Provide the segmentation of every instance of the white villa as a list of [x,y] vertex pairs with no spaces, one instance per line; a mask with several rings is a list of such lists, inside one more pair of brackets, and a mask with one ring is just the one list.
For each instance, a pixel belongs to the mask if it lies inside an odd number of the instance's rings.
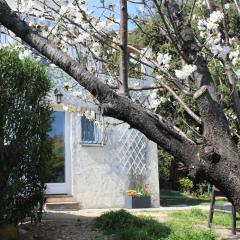
[[[141,133],[137,130],[129,128],[129,125],[113,118],[103,117],[99,111],[98,106],[91,101],[84,100],[75,94],[75,95],[65,89],[63,83],[67,84],[83,96],[88,93],[77,82],[61,70],[54,66],[50,66],[49,71],[53,84],[52,90],[49,94],[49,98],[54,112],[54,120],[52,126],[52,130],[49,134],[53,141],[54,145],[54,157],[49,161],[53,161],[54,165],[52,172],[52,176],[47,185],[46,194],[71,196],[78,205],[79,208],[120,208],[124,207],[126,191],[132,187],[136,176],[140,177],[143,184],[149,184],[149,189],[152,207],[159,207],[159,187],[158,164],[157,145],[149,140]],[[134,92],[133,98],[140,100],[144,97],[142,93]],[[0,39],[2,43],[7,43],[7,36],[3,33]],[[85,115],[90,113],[92,118],[95,118],[96,122],[91,122]],[[149,85],[150,79],[144,81],[140,81],[141,86]],[[135,80],[131,78],[130,84],[134,85]],[[102,76],[103,80],[108,77]]]

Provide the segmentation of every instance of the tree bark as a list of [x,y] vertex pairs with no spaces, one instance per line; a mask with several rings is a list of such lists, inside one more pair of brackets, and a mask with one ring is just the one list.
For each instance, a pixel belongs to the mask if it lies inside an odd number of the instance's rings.
[[124,96],[119,95],[108,86],[102,82],[86,70],[84,66],[71,58],[56,47],[53,43],[42,37],[36,32],[31,30],[8,6],[4,0],[0,0],[0,22],[24,41],[66,72],[76,80],[99,100],[102,112],[105,115],[119,119],[129,123],[131,127],[138,129],[150,139],[160,145],[171,154],[182,161],[188,166],[190,175],[194,178],[203,177],[218,187],[239,210],[240,208],[240,163],[235,144],[233,143],[227,121],[223,111],[218,102],[218,95],[214,87],[210,73],[204,60],[198,57],[195,40],[189,26],[185,26],[181,33],[184,42],[182,49],[189,63],[193,63],[197,66],[197,70],[194,74],[194,79],[199,89],[196,93],[195,97],[200,113],[204,128],[204,131],[201,143],[197,144],[186,136],[172,124],[160,116],[150,112]]
[[127,49],[128,43],[128,15],[127,0],[120,0],[120,11],[121,13],[120,28],[120,74],[119,85],[118,83],[119,89],[119,93],[126,96],[129,96],[128,89],[128,47]]

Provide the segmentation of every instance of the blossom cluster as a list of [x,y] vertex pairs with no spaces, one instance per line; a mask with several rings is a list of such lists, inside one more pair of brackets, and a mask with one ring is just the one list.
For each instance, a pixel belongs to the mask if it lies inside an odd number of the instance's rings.
[[181,70],[175,70],[175,74],[177,78],[182,79],[186,79],[190,76],[191,76],[193,72],[197,70],[197,66],[195,65],[191,65],[191,64],[189,65],[187,64],[183,66]]
[[219,23],[221,23],[221,22],[224,18],[224,13],[220,11],[213,11],[210,15],[209,19],[205,20],[204,19],[200,19],[198,22],[198,29],[201,31],[205,31],[206,29],[209,30],[215,30],[219,27]]
[[172,56],[168,53],[164,54],[159,52],[157,55],[157,62],[161,68],[165,69],[169,69],[170,65],[170,60],[171,62]]
[[234,68],[236,76],[240,79],[240,49],[239,45],[238,45],[235,50],[234,50],[230,52],[229,57],[232,62],[232,64]]
[[219,30],[218,32],[219,24],[223,21],[224,17],[224,13],[220,11],[213,11],[210,15],[210,16],[207,20],[201,19],[198,22],[198,28],[200,31],[200,36],[204,38],[206,38],[206,46],[208,46],[213,55],[218,57],[224,59],[230,51],[230,47],[224,44],[222,38],[221,33]]
[[[240,79],[240,61],[239,46],[240,45],[236,44],[236,39],[232,38],[229,39],[229,45],[226,45],[226,44],[223,39],[221,31],[219,31],[220,25],[224,18],[224,13],[220,11],[214,11],[207,20],[201,19],[199,19],[198,24],[198,28],[200,31],[200,35],[201,37],[206,39],[205,44],[205,45],[211,52],[214,56],[219,58],[220,59],[225,59],[228,55],[232,63],[236,76]],[[230,4],[225,4],[224,8],[227,10],[230,8]]]

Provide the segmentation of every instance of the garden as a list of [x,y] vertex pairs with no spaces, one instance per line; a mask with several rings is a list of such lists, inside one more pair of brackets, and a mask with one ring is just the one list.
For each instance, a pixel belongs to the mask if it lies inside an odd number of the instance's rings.
[[[224,213],[215,212],[211,229],[207,227],[212,188],[216,186],[227,197],[215,199],[217,205],[224,206],[228,198],[235,210],[240,211],[240,81],[240,0],[204,0],[181,1],[167,0],[163,1],[151,0],[135,1],[131,0],[109,1],[84,1],[63,1],[21,0],[17,1],[0,0],[0,183],[0,240],[97,240],[215,240],[240,238],[231,234],[232,215]],[[47,184],[53,165],[59,174],[54,190],[61,184],[60,193],[69,194],[64,166],[64,140],[61,134],[51,141],[49,134],[51,127],[53,110],[48,98],[52,84],[46,67],[57,68],[77,83],[70,87],[60,76],[58,87],[79,99],[87,109],[90,104],[105,118],[115,118],[114,127],[127,124],[155,144],[158,153],[154,167],[148,163],[153,159],[136,162],[137,156],[130,153],[135,148],[144,160],[147,153],[143,151],[148,143],[135,142],[127,149],[123,148],[119,155],[132,155],[130,163],[119,160],[119,166],[113,167],[112,149],[108,152],[111,167],[104,170],[108,180],[104,182],[105,192],[114,197],[107,183],[114,182],[116,189],[120,186],[126,197],[125,209],[100,209],[68,211],[49,211],[45,209]],[[159,194],[151,199],[151,185],[131,186],[135,172],[144,172],[148,168],[150,178],[158,191],[158,179],[160,184],[160,208],[151,208],[151,201],[157,202]],[[62,119],[77,128],[68,131],[70,155],[77,150],[80,141],[71,138],[71,132],[84,125],[82,119],[76,127],[71,113],[78,115],[83,111],[69,106],[61,107],[68,112]],[[86,124],[91,131],[88,137],[94,143],[97,118],[95,112],[91,110]],[[126,184],[119,184],[120,168],[131,164],[127,172]],[[85,169],[84,175],[102,170],[104,164],[89,171],[76,164],[73,168]],[[52,158],[54,145],[59,150],[54,161],[48,161]],[[58,98],[57,103],[61,102],[62,93],[56,88],[54,92]],[[93,202],[96,192],[105,197],[100,189],[89,194]],[[79,84],[87,93],[72,91]],[[92,151],[84,156],[95,155],[101,163],[100,154]],[[97,147],[102,150],[105,146],[105,137]],[[119,181],[113,181],[109,176],[113,171]],[[84,150],[94,149],[87,145]],[[81,208],[82,200],[76,203]],[[132,77],[138,82],[132,84]],[[87,166],[92,163],[86,160]]]

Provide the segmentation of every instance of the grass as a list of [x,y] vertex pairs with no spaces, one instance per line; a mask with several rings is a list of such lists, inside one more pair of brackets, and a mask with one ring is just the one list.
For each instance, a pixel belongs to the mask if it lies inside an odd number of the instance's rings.
[[[112,211],[104,214],[96,219],[94,226],[99,229],[103,231],[105,234],[112,235],[115,240],[216,240],[217,238],[216,234],[211,231],[207,229],[202,228],[196,225],[204,223],[206,225],[207,217],[206,213],[199,210],[194,210],[182,212],[176,212],[170,213],[170,220],[164,224],[157,221],[151,218],[142,217],[138,217],[131,214],[123,210],[118,211]],[[220,222],[228,224],[228,219],[227,221]]]
[[160,189],[160,196],[163,196],[161,195],[165,196],[166,194],[166,196],[181,197],[185,197],[185,194],[178,191],[171,190],[165,189]]
[[[166,190],[162,189],[160,193],[161,202],[161,206],[165,206],[184,205],[194,206],[197,205],[206,205],[210,204],[210,197],[199,197],[191,196],[187,194],[178,192],[179,191]],[[226,200],[221,199],[217,199],[216,202],[217,205],[223,205]]]
[[[198,209],[193,209],[189,211],[176,211],[169,214],[170,218],[171,216],[172,221],[179,223],[184,221],[187,225],[204,225],[206,226],[208,218],[208,211],[202,211]],[[228,214],[219,212],[215,212],[214,214],[213,221],[213,226],[231,227],[231,214]]]

